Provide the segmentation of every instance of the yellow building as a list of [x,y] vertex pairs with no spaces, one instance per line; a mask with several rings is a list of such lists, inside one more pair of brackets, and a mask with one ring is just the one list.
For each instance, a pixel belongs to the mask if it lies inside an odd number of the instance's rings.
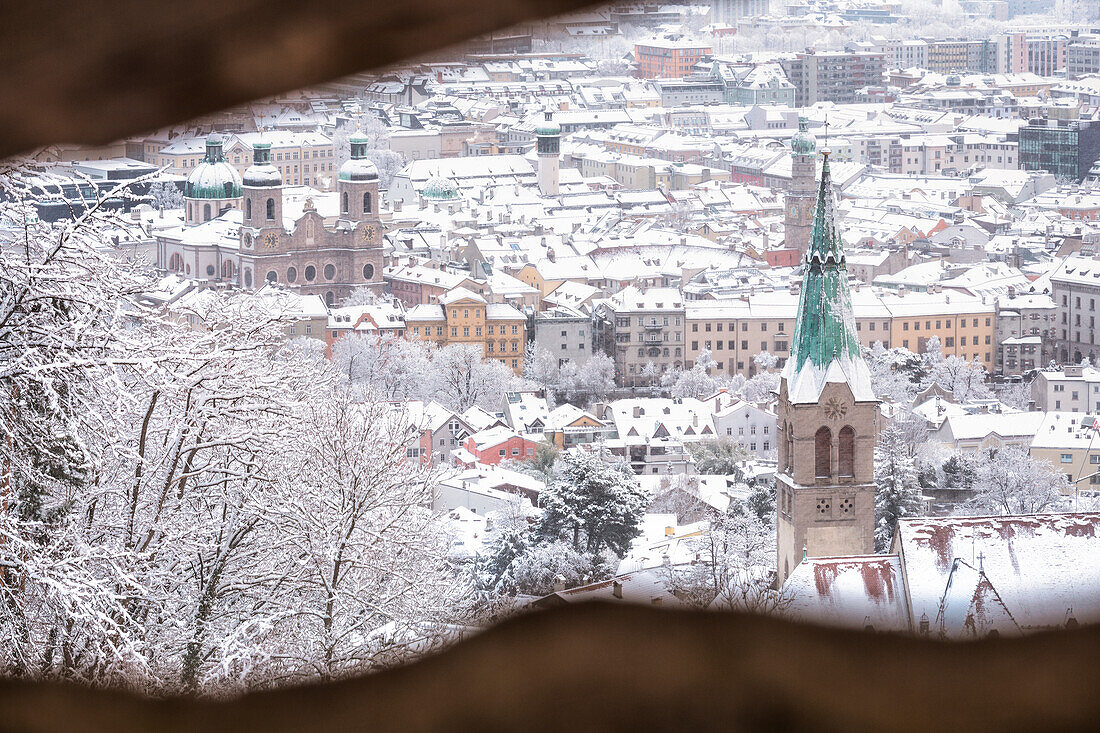
[[483,358],[496,360],[506,365],[518,375],[523,373],[526,342],[526,319],[523,313],[510,305],[501,303],[488,303],[484,297],[460,286],[440,296],[438,303],[416,305],[406,313],[406,337],[429,341],[441,346],[456,343],[481,344]]
[[[976,297],[957,292],[923,293],[897,293],[864,288],[853,288],[852,299],[858,337],[865,347],[881,341],[885,347],[902,347],[919,354],[925,351],[932,336],[939,338],[944,356],[956,356],[968,360],[976,359],[990,371],[993,366],[994,306]],[[740,373],[752,377],[758,370],[752,358],[764,350],[779,358],[780,366],[789,355],[799,297],[797,289],[751,293],[739,299],[691,301],[685,305],[685,368],[690,368],[703,351],[709,351],[718,371],[731,374]]]

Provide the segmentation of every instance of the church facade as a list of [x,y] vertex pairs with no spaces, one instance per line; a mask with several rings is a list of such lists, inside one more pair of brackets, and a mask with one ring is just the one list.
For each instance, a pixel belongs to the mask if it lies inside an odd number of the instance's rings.
[[190,176],[185,191],[185,219],[183,227],[158,234],[158,267],[167,271],[220,283],[229,283],[247,290],[257,290],[269,282],[281,284],[307,295],[321,295],[331,307],[347,297],[355,287],[365,286],[382,293],[383,247],[377,168],[366,158],[367,138],[357,134],[350,138],[351,158],[339,170],[336,195],[338,213],[323,215],[311,197],[289,212],[284,210],[284,186],[280,172],[271,162],[271,144],[258,141],[253,147],[253,162],[241,179],[223,160],[220,140],[208,144],[207,158]]
[[874,452],[879,426],[878,402],[871,387],[869,372],[862,355],[851,303],[843,246],[835,220],[835,203],[826,151],[810,240],[803,262],[804,274],[791,351],[781,376],[777,414],[779,469],[777,476],[777,583],[780,587],[805,557],[862,555],[874,552]]

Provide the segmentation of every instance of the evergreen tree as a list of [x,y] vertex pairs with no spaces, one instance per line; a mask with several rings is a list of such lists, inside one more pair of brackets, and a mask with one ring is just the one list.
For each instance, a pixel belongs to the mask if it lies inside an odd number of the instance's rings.
[[949,488],[972,488],[976,477],[976,472],[973,457],[968,455],[954,454],[943,463],[942,467],[944,478],[944,487]]
[[527,552],[530,546],[529,533],[518,527],[506,527],[497,532],[488,545],[486,555],[479,558],[477,572],[477,588],[487,599],[508,591],[514,592],[514,588],[510,588],[507,579],[511,567],[516,558]]
[[594,451],[574,450],[564,454],[559,458],[560,473],[539,498],[544,511],[538,529],[538,534],[543,543],[563,540],[570,543],[576,551],[596,556],[607,548],[621,558],[628,550],[631,542],[639,533],[639,524],[645,510],[648,497],[627,465],[609,462],[610,456],[605,450]]
[[758,484],[750,493],[745,503],[747,509],[753,513],[761,522],[769,522],[773,520],[776,512],[776,490],[774,482],[767,484]]
[[889,547],[895,524],[899,518],[918,515],[923,511],[923,502],[916,469],[900,430],[892,425],[883,431],[875,453],[875,481],[877,485],[875,507],[875,541],[876,551],[885,552]]

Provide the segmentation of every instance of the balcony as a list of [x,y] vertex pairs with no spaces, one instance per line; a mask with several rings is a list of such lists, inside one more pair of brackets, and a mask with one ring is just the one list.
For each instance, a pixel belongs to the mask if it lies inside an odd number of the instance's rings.
[[652,321],[644,324],[644,328],[647,330],[658,330],[664,327],[662,324],[660,324],[655,321]]
[[658,333],[646,333],[643,337],[643,342],[646,344],[656,344],[663,343],[663,339],[662,334]]

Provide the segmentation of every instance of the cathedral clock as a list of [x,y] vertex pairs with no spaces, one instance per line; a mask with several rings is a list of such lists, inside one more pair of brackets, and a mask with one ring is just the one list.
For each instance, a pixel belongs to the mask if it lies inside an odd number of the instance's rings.
[[243,241],[245,248],[250,248],[252,245],[252,235],[249,233],[244,233]]
[[364,240],[369,242],[373,240],[376,232],[374,225],[369,225],[361,230],[362,234],[361,235]]
[[278,235],[274,233],[268,233],[264,238],[264,246],[269,249],[273,249],[278,246]]
[[789,217],[793,218],[797,217],[798,213],[797,204],[792,204],[789,209]]

